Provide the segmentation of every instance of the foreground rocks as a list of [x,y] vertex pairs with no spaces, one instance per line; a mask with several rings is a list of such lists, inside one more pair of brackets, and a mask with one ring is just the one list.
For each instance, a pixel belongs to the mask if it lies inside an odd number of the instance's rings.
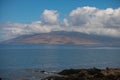
[[67,69],[62,71],[58,73],[60,75],[58,76],[52,76],[42,79],[43,80],[120,80],[120,69],[116,68],[116,69],[111,68],[101,69],[93,68],[91,69]]

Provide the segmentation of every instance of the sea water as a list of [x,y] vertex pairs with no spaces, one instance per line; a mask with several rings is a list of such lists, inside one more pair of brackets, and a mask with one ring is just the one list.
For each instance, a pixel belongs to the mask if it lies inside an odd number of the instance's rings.
[[120,68],[120,46],[114,46],[96,45],[81,45],[63,44],[57,44],[59,45],[51,44],[0,44],[0,77],[7,78],[12,78],[16,76],[16,79],[20,74],[20,76],[25,75],[32,75],[23,71],[26,69],[33,69],[50,70],[60,70],[72,68],[93,68],[91,67],[104,68],[109,67],[116,68]]

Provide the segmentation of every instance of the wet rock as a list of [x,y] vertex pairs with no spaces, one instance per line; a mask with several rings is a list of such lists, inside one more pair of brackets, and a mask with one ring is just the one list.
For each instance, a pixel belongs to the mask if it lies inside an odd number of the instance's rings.
[[88,74],[93,75],[101,73],[101,70],[96,68],[92,68],[94,69],[89,69],[87,70]]
[[62,75],[66,75],[75,74],[80,72],[80,70],[76,69],[69,69],[67,70],[68,69],[64,70],[58,73],[58,74]]
[[120,80],[120,69],[116,69],[110,68],[102,69],[92,68],[90,69],[67,69],[62,71],[58,73],[60,76],[53,76],[42,79],[43,80]]
[[63,77],[55,76],[51,76],[43,79],[40,80],[67,80]]

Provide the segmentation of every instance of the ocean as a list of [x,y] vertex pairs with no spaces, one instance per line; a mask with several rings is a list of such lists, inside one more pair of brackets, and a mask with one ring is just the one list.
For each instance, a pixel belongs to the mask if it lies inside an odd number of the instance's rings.
[[[65,69],[76,68],[90,68],[94,67],[101,68],[111,67],[112,68],[120,68],[120,46],[114,46],[96,45],[82,45],[64,44],[56,44],[58,45],[52,44],[0,44],[0,77],[4,78],[7,80],[22,80],[21,77],[29,76],[29,77],[33,75],[40,76],[45,76],[41,74],[38,75],[37,73],[35,74],[28,72],[24,71],[27,69],[37,69],[49,71],[57,71]],[[38,80],[36,79],[29,79],[32,80]]]

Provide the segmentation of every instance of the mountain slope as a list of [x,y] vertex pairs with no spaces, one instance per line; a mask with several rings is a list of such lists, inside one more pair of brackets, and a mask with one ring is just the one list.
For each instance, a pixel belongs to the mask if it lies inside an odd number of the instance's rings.
[[120,44],[120,38],[115,38],[103,36],[92,35],[80,33],[78,32],[72,32],[58,31],[54,31],[56,32],[44,33],[30,35],[26,35],[20,36],[16,38],[9,40],[3,42],[6,43],[37,43],[35,44],[39,43],[52,44]]

